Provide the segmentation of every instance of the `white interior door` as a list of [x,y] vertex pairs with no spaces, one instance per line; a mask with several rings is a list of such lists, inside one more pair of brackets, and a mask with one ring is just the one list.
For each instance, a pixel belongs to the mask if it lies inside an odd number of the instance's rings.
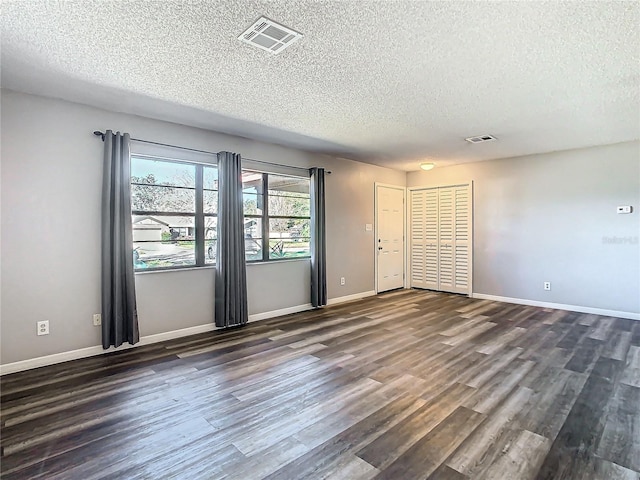
[[376,223],[377,243],[376,247],[377,269],[377,292],[381,292],[404,287],[404,198],[405,192],[404,188],[376,185]]

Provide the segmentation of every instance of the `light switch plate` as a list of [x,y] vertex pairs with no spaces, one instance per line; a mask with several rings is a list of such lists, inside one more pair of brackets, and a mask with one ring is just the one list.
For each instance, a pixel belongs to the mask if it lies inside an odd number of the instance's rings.
[[617,213],[620,214],[628,214],[632,212],[632,207],[630,206],[618,206],[617,209]]
[[372,231],[372,224],[367,224],[369,223],[365,224],[365,230],[368,231]]

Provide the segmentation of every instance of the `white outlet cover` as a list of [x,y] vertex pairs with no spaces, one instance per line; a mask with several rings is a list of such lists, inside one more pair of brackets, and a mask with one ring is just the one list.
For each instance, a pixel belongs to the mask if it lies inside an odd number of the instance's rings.
[[49,333],[49,322],[47,321],[39,321],[41,322],[37,322],[37,335],[39,336],[44,335],[48,335]]
[[620,214],[628,214],[632,212],[632,207],[630,206],[618,206],[617,209],[617,213]]

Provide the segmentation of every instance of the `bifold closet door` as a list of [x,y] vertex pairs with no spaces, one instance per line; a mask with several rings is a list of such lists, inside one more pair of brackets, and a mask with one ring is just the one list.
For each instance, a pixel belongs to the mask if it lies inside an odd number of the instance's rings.
[[456,186],[415,190],[411,192],[410,212],[411,216],[410,232],[411,248],[410,254],[411,262],[411,287],[431,289],[455,293],[470,294],[471,256],[471,185]]
[[453,188],[438,188],[439,213],[438,211],[438,244],[439,256],[438,260],[439,274],[439,290],[450,292],[454,291],[455,274],[454,253],[455,208]]
[[470,242],[471,234],[471,190],[469,185],[462,185],[442,188],[439,189],[439,246],[440,250],[439,261],[439,273],[440,283],[439,290],[455,293],[470,294],[471,254]]
[[411,267],[411,287],[434,289],[439,289],[438,266],[438,189],[412,190],[410,205],[411,225],[410,229],[411,249],[410,253]]

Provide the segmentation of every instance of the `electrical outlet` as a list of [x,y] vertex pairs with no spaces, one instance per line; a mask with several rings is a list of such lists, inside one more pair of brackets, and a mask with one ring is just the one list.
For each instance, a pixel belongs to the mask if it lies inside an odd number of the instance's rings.
[[629,214],[633,212],[633,207],[631,206],[618,206],[617,209],[617,213],[620,214]]
[[101,324],[101,314],[94,314],[93,317],[93,325],[96,326],[100,326]]
[[343,286],[346,284],[345,277],[341,277],[340,280],[340,285]]
[[49,321],[38,321],[37,324],[37,334],[38,336],[43,335],[48,335],[49,333]]
[[550,291],[551,289],[551,282],[544,282],[543,288],[545,289],[543,290]]

